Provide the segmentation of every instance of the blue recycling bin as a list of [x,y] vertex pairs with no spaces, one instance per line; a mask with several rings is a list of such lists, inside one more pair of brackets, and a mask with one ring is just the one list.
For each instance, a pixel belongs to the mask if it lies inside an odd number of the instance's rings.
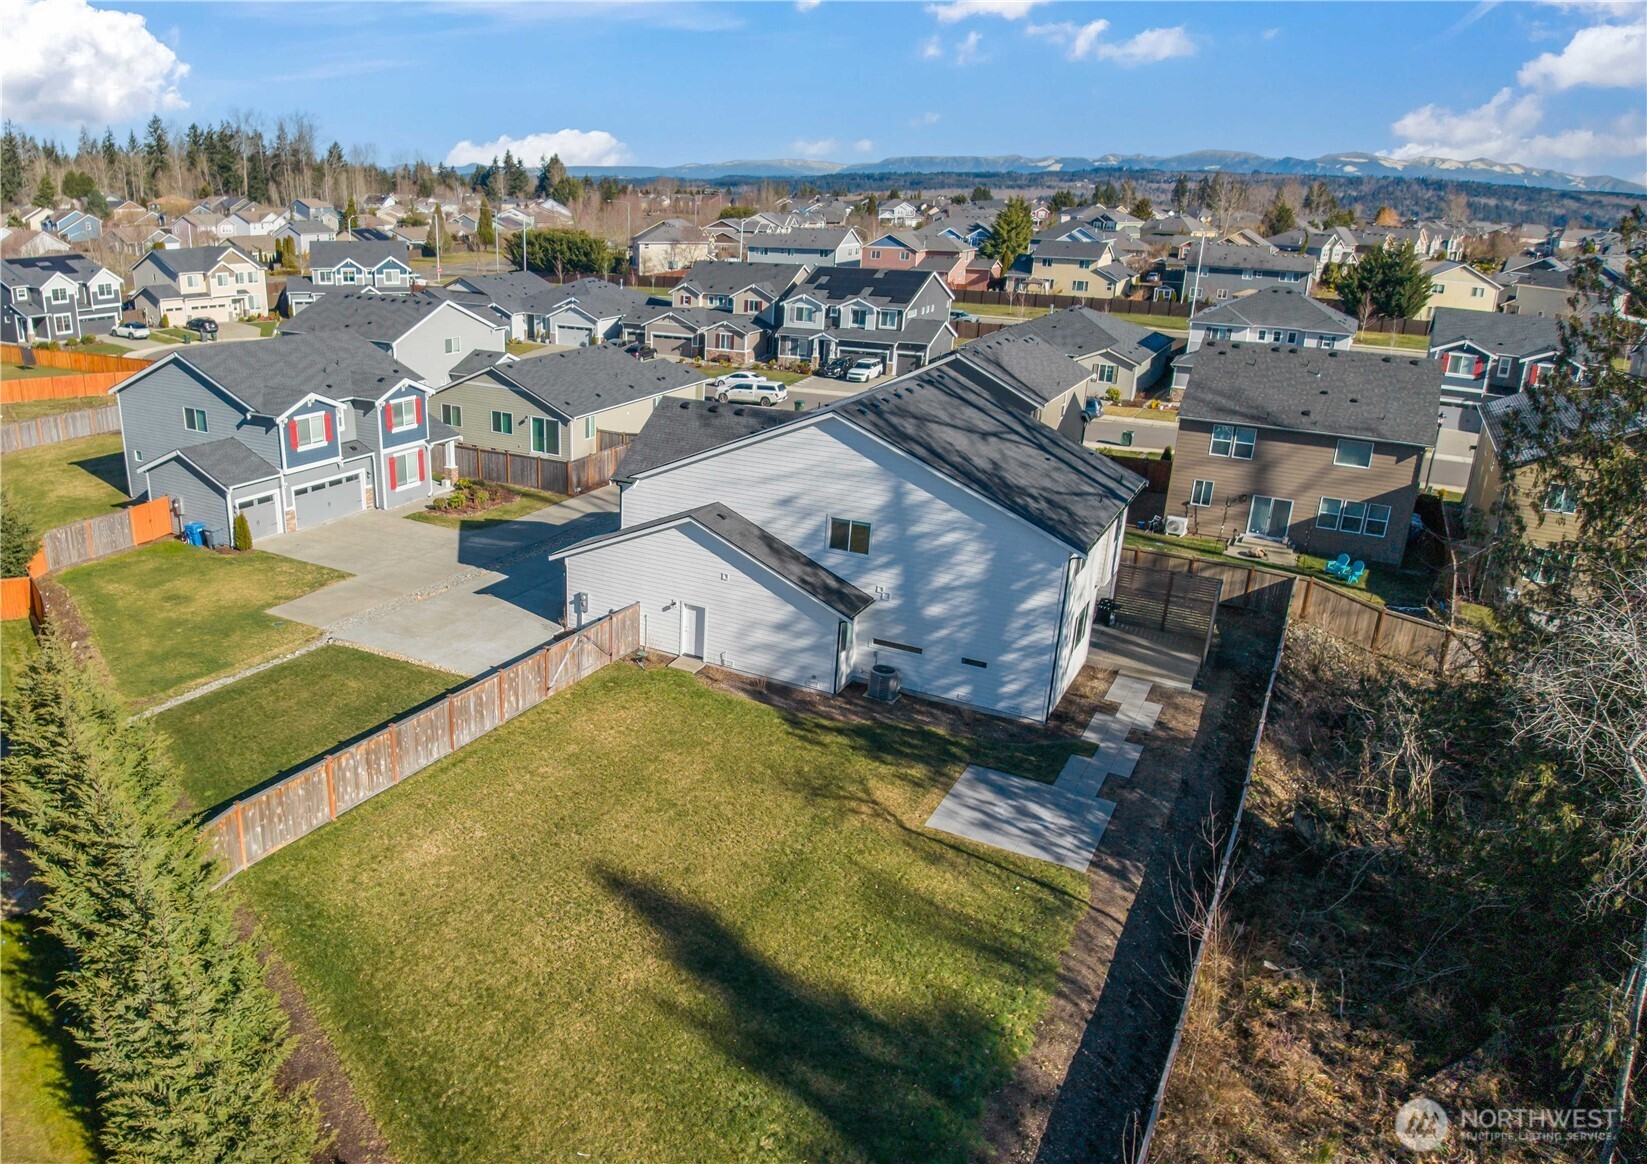
[[188,544],[196,546],[205,546],[206,523],[197,521],[186,523],[183,527],[184,536]]

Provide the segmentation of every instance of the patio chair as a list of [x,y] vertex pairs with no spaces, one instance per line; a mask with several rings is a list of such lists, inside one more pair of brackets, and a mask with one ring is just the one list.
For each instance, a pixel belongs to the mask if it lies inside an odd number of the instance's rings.
[[1367,568],[1364,562],[1357,560],[1350,567],[1344,579],[1347,585],[1353,586],[1359,584],[1367,573]]
[[1350,556],[1346,553],[1341,553],[1337,558],[1327,563],[1323,569],[1328,576],[1336,579],[1340,579],[1346,576],[1349,571],[1351,563]]

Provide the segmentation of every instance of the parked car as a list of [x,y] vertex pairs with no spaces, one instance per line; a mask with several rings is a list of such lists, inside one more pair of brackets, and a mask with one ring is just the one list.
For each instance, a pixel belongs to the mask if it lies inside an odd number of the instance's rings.
[[842,379],[855,361],[851,358],[835,358],[820,365],[817,374],[824,377]]
[[949,319],[953,322],[975,321],[979,318],[976,315],[960,309],[951,309],[949,313]]
[[657,354],[655,347],[637,342],[629,345],[624,349],[627,353],[641,360],[650,360],[656,358]]
[[204,317],[195,317],[188,320],[184,325],[185,329],[196,333],[202,341],[215,340],[219,329],[217,321]]
[[781,383],[752,372],[737,372],[719,379],[712,385],[719,400],[725,402],[757,403],[764,406],[787,401],[787,387]]
[[885,373],[885,363],[879,358],[865,357],[857,360],[846,373],[844,379],[852,383],[864,383],[880,377]]
[[145,340],[150,338],[150,330],[147,324],[141,321],[133,321],[131,322],[122,322],[111,329],[111,334],[117,337],[138,340]]

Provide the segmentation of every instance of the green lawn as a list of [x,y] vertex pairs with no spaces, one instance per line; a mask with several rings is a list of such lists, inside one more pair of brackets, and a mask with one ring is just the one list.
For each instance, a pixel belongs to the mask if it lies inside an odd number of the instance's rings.
[[517,499],[481,513],[469,516],[425,510],[419,510],[407,515],[410,519],[457,530],[477,530],[514,520],[548,506],[568,500],[565,496],[555,493],[510,486],[509,488],[518,495]]
[[154,723],[166,735],[191,807],[203,813],[318,756],[462,682],[460,676],[341,645],[327,645],[154,716]]
[[1391,348],[1427,352],[1429,340],[1427,335],[1399,335],[1392,333],[1370,332],[1359,332],[1353,341],[1358,345],[1382,348]]
[[36,528],[41,531],[74,521],[100,516],[127,505],[121,434],[112,433],[9,453],[0,459],[0,477],[9,497],[24,504]]
[[1404,569],[1370,564],[1361,582],[1352,588],[1325,575],[1324,569],[1328,559],[1300,553],[1295,567],[1227,555],[1223,553],[1225,543],[1218,539],[1197,537],[1170,537],[1133,530],[1126,533],[1125,544],[1144,550],[1155,550],[1187,556],[1215,559],[1227,564],[1250,566],[1307,577],[1378,605],[1401,606],[1423,606],[1430,592],[1434,577],[1427,571]]
[[59,576],[83,615],[121,695],[139,706],[295,649],[322,633],[317,628],[268,615],[265,610],[347,576],[342,572],[259,551],[227,556],[176,542],[163,542],[68,570]]
[[7,423],[30,420],[41,416],[54,415],[99,407],[114,407],[113,398],[103,394],[99,395],[7,403],[0,406],[0,422]]
[[82,1071],[74,1063],[77,1053],[59,1025],[48,998],[61,957],[53,940],[21,917],[0,922],[0,1112],[0,1159],[9,1164],[90,1164],[96,1158],[87,1124],[91,1089]]
[[[968,760],[1012,764],[996,750],[928,729],[828,721],[780,712],[712,689],[679,672],[619,665],[607,669],[241,874],[230,887],[254,908],[276,950],[291,966],[398,1160],[699,1160],[962,1161],[971,1158],[982,1104],[1030,1046],[1087,892],[1085,875],[925,831],[921,826]],[[1070,746],[1040,744],[1041,761],[1052,766]]]
[[518,356],[526,356],[543,350],[544,344],[518,340],[511,340],[506,342],[506,353]]
[[39,365],[28,367],[12,364],[0,364],[0,380],[16,380],[36,378],[47,378],[77,374],[71,369],[56,368]]
[[280,320],[251,320],[245,321],[258,330],[262,338],[268,338],[273,336],[280,325]]
[[993,319],[999,317],[1019,319],[1028,319],[1040,317],[1050,312],[1047,308],[1018,305],[965,303],[956,302],[953,307],[979,317]]
[[130,347],[111,342],[99,342],[90,344],[78,345],[74,350],[84,353],[124,357],[131,351]]

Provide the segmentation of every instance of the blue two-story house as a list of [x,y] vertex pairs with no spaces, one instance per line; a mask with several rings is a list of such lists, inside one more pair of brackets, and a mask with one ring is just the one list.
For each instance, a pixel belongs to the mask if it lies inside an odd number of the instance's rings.
[[0,337],[4,342],[28,345],[43,341],[70,342],[91,335],[106,334],[119,321],[123,285],[120,275],[77,252],[2,260],[0,266]]
[[901,374],[926,364],[954,349],[957,334],[948,317],[954,295],[940,274],[931,270],[848,267],[823,267],[813,271],[786,293],[778,306],[782,316],[773,334],[776,359],[815,364],[837,358],[880,357],[889,373]]
[[428,497],[435,490],[436,446],[445,446],[445,463],[452,464],[456,431],[429,416],[429,389],[411,370],[368,341],[345,333],[277,337],[260,343],[195,346],[169,354],[112,390],[119,401],[129,493],[136,498],[170,496],[182,522],[203,521],[220,544],[228,540],[235,515],[245,514],[255,539],[306,528],[369,508],[392,508]]

